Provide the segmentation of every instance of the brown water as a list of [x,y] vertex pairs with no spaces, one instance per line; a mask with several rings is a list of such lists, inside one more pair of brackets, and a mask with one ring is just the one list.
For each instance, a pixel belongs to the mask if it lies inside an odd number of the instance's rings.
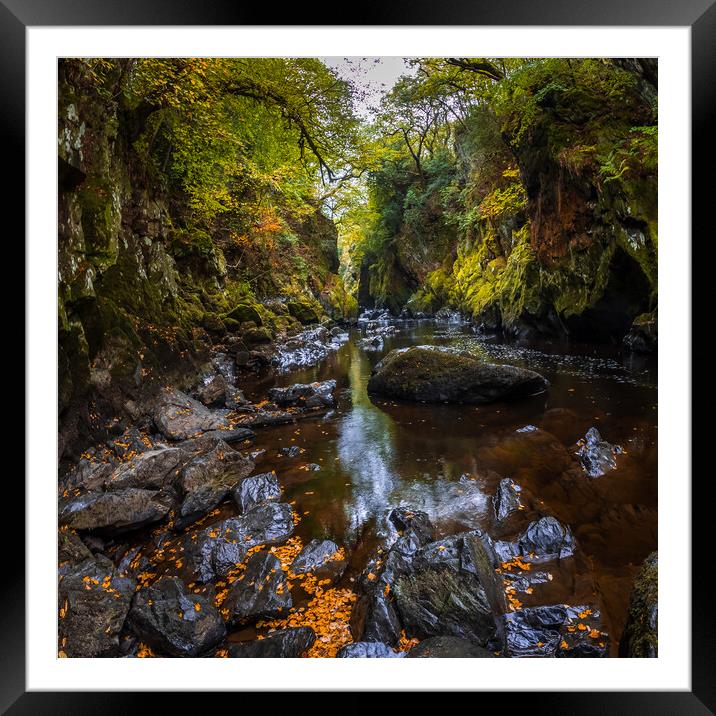
[[[286,497],[303,517],[297,532],[305,540],[324,536],[348,547],[352,556],[347,581],[364,567],[369,553],[391,534],[386,517],[393,507],[403,505],[427,511],[441,536],[480,527],[498,539],[511,538],[541,514],[551,514],[572,527],[580,547],[575,557],[547,565],[554,579],[518,596],[525,606],[551,603],[590,604],[602,610],[602,625],[612,636],[612,652],[615,656],[635,569],[657,545],[657,399],[655,362],[623,357],[617,350],[591,346],[516,346],[477,336],[467,327],[444,324],[403,322],[380,351],[368,352],[359,347],[360,330],[353,330],[349,341],[316,367],[262,379],[248,389],[250,397],[261,398],[269,386],[336,378],[338,405],[331,413],[294,424],[258,430],[255,445],[267,450],[256,471],[276,470]],[[484,406],[433,405],[370,400],[365,388],[374,364],[392,348],[428,343],[460,346],[495,361],[536,369],[551,381],[549,393],[525,402]],[[574,459],[575,442],[592,426],[598,427],[604,439],[623,447],[617,469],[600,478],[589,478]],[[528,510],[509,533],[495,529],[491,500],[501,477],[511,476],[522,488]],[[279,454],[279,448],[296,444],[304,451],[295,459]],[[319,472],[306,469],[310,462],[321,466]],[[529,424],[540,430],[516,432]]]

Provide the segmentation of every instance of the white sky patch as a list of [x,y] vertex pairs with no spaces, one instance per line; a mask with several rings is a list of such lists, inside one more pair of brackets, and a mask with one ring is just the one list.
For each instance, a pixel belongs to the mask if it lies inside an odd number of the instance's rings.
[[390,90],[401,75],[415,75],[415,69],[409,66],[404,57],[322,57],[321,60],[329,67],[335,70],[340,78],[351,82],[357,90],[356,97],[356,111],[361,118],[370,119],[375,115],[381,96]]

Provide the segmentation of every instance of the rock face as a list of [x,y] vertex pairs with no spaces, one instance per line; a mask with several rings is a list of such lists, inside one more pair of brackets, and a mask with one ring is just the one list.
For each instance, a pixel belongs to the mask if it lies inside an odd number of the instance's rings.
[[336,380],[328,380],[309,384],[297,384],[284,388],[271,388],[268,392],[268,398],[279,406],[286,407],[296,407],[315,408],[328,407],[334,405],[333,392],[336,386]]
[[282,630],[269,634],[264,639],[229,645],[229,656],[233,658],[297,658],[301,656],[312,646],[316,639],[314,631],[308,627],[302,627]]
[[264,617],[269,618],[277,616],[292,606],[292,600],[280,562],[274,555],[267,553],[256,553],[249,559],[244,572],[232,586],[226,599],[226,605],[230,610],[230,621],[240,623],[255,618]]
[[397,653],[391,649],[388,645],[378,642],[355,642],[346,645],[339,650],[337,654],[337,658],[399,658],[406,655],[403,653]]
[[133,488],[128,488],[111,492],[90,492],[60,504],[60,524],[81,531],[85,530],[112,536],[143,527],[161,520],[167,516],[173,504],[173,496],[169,493]]
[[222,618],[212,601],[208,597],[190,592],[180,579],[167,577],[163,577],[151,586],[139,590],[135,596],[129,616],[129,624],[138,638],[161,654],[180,657],[195,657],[213,648],[224,638],[226,631]]
[[656,658],[658,654],[658,552],[653,552],[645,561],[636,577],[630,600],[627,622],[619,644],[619,656],[637,658]]
[[538,373],[517,367],[485,363],[471,355],[446,351],[425,346],[393,350],[376,365],[368,383],[368,393],[404,400],[416,400],[428,402],[449,402],[479,404],[534,395],[545,391],[548,387],[548,381]]
[[275,472],[270,472],[251,476],[244,479],[235,487],[232,493],[235,502],[240,512],[246,512],[254,506],[269,500],[275,500],[279,498],[281,494],[281,489]]
[[184,541],[185,555],[188,563],[194,571],[197,581],[207,582],[214,578],[224,576],[235,564],[243,561],[248,550],[254,546],[264,544],[277,544],[288,538],[294,530],[293,513],[289,504],[267,502],[256,506],[240,517],[230,518],[209,527],[202,531],[193,540],[189,535]]
[[422,641],[411,649],[407,654],[407,658],[495,658],[495,654],[481,647],[470,641],[456,637],[433,637]]
[[86,558],[77,564],[60,568],[60,578],[58,590],[59,604],[59,633],[60,649],[69,657],[102,657],[119,655],[119,637],[125,622],[136,586],[133,580],[118,575],[112,562],[104,556]]
[[579,442],[578,457],[583,468],[588,475],[593,478],[600,477],[617,467],[616,455],[620,454],[622,450],[620,446],[610,444],[602,438],[597,428],[593,427],[587,431],[584,439]]
[[154,408],[152,416],[157,427],[166,437],[172,440],[187,440],[208,431],[226,429],[230,427],[225,411],[213,411],[187,395],[175,389],[168,389],[161,393]]

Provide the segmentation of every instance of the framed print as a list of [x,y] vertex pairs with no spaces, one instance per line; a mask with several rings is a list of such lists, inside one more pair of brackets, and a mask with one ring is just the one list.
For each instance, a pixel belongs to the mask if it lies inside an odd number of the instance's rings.
[[691,234],[701,229],[708,183],[696,176],[711,143],[714,8],[708,3],[571,5],[389,6],[365,10],[361,25],[314,25],[288,11],[285,26],[266,25],[257,9],[154,2],[108,5],[1,1],[2,53],[7,76],[3,120],[13,163],[26,170],[7,190],[25,198],[27,340],[26,549],[3,589],[2,707],[11,713],[133,709],[146,691],[506,691],[517,708],[554,707],[576,713],[712,713],[716,708],[709,654],[714,628],[700,573],[709,564],[701,512],[710,504],[691,469],[691,420]]

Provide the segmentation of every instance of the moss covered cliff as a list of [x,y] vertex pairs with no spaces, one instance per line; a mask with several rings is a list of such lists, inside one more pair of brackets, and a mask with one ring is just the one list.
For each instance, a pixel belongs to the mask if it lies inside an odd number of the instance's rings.
[[[150,120],[155,109],[138,101],[127,85],[127,61],[104,61],[100,64],[69,60],[59,63],[58,152],[59,160],[58,307],[59,349],[59,412],[61,425],[71,431],[78,421],[91,421],[92,399],[107,400],[109,409],[117,410],[154,368],[199,356],[213,340],[255,325],[266,327],[271,335],[327,316],[340,319],[354,308],[337,274],[337,229],[316,205],[304,201],[297,212],[278,196],[257,198],[244,193],[243,200],[256,211],[217,212],[210,220],[191,209],[187,190],[172,171],[170,133],[162,137]],[[152,155],[146,152],[147,132],[157,148]]]
[[[486,325],[522,335],[568,335],[581,340],[621,340],[637,316],[655,310],[657,299],[657,180],[656,69],[652,61],[538,60],[515,62],[515,66],[497,73],[489,85],[464,84],[462,90],[469,100],[463,113],[444,120],[444,140],[436,133],[433,150],[423,157],[417,174],[414,159],[392,139],[394,150],[372,175],[371,198],[376,219],[366,232],[366,250],[360,290],[362,299],[399,311],[403,306],[430,313],[444,306],[456,308]],[[417,93],[437,93],[448,80],[454,92],[465,73],[446,62],[423,61]]]

